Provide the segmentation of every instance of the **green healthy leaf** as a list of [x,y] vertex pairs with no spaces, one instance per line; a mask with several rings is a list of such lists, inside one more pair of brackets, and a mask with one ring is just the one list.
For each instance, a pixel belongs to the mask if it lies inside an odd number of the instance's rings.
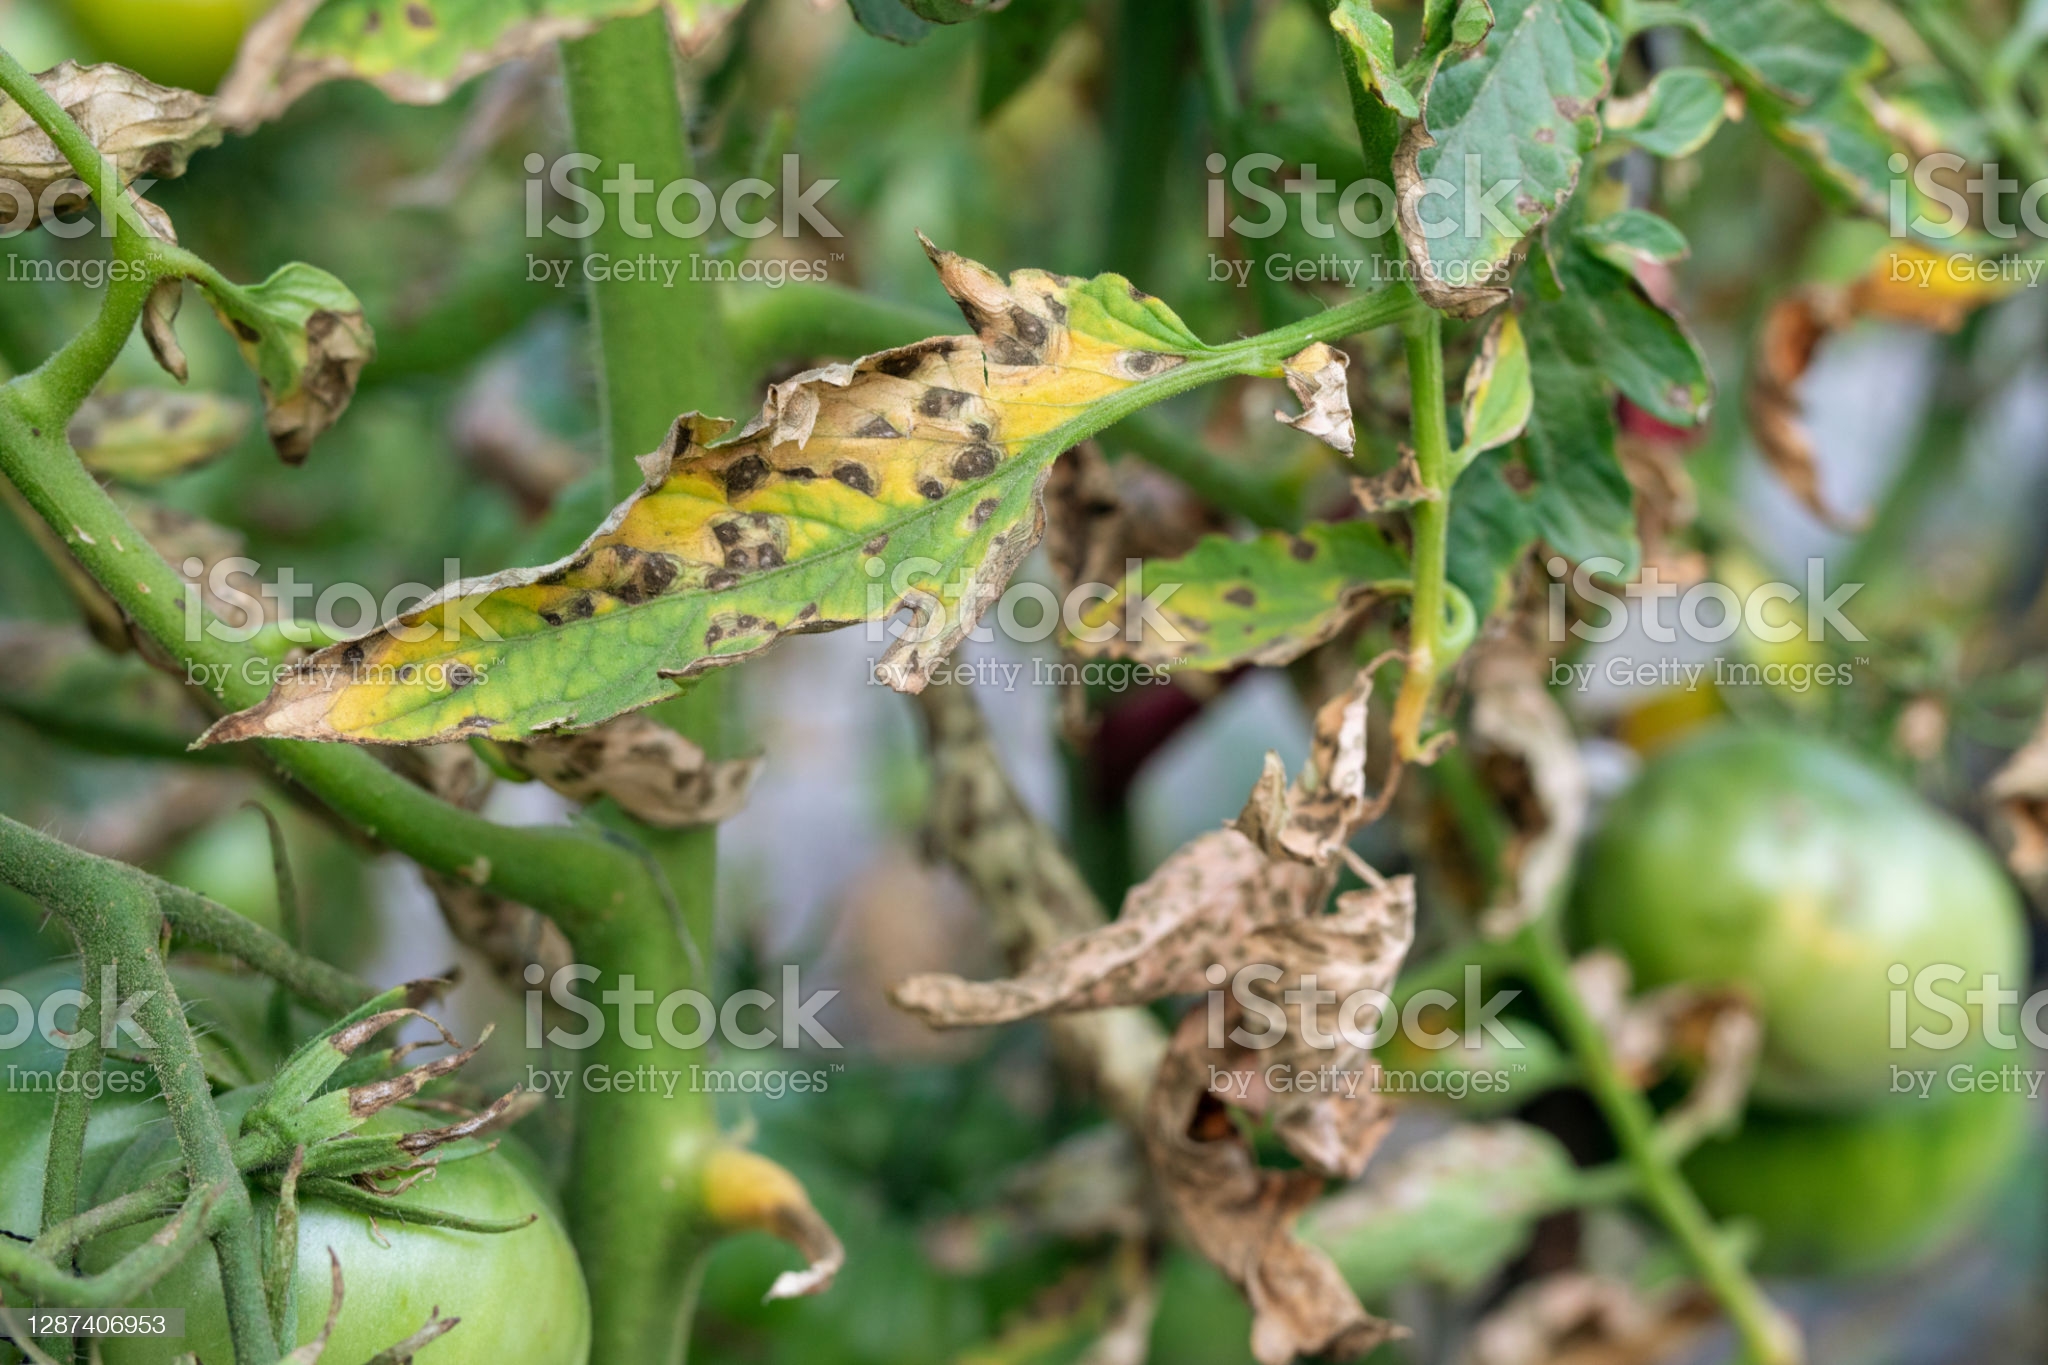
[[1058,39],[1081,13],[1081,0],[1019,0],[989,17],[979,31],[982,47],[982,63],[977,105],[980,116],[986,120],[1042,70]]
[[1876,41],[1818,0],[1677,0],[1674,17],[1691,28],[1746,89],[1768,93],[1794,107],[1811,107],[1824,101],[1847,80],[1874,70],[1883,60]]
[[1443,56],[1466,51],[1484,41],[1496,20],[1489,0],[1425,0],[1422,39],[1416,54],[1402,70],[1411,87],[1427,86]]
[[1410,125],[1393,157],[1400,232],[1415,270],[1417,291],[1429,305],[1458,317],[1477,317],[1507,299],[1507,280],[1531,233],[1563,208],[1575,188],[1584,157],[1601,135],[1596,107],[1609,88],[1618,40],[1611,23],[1583,0],[1511,0],[1499,8],[1497,25],[1479,52],[1439,70],[1425,93],[1425,118]]
[[576,553],[554,564],[457,584],[368,637],[318,652],[258,706],[220,722],[208,736],[214,742],[267,735],[407,744],[480,734],[501,740],[588,726],[673,695],[677,682],[764,651],[784,635],[885,620],[908,606],[913,627],[883,651],[876,672],[901,690],[917,691],[1000,591],[1042,532],[1041,490],[1071,418],[1206,349],[1168,308],[1114,275],[1083,281],[1026,269],[1009,279],[926,243],[942,282],[975,328],[975,336],[941,337],[801,374],[774,386],[760,413],[742,430],[690,413],[679,419],[661,450],[643,460],[647,480]]
[[1612,391],[1598,368],[1569,348],[1564,321],[1555,310],[1531,306],[1524,318],[1530,345],[1535,402],[1520,453],[1535,486],[1524,498],[1535,533],[1552,548],[1575,562],[1605,555],[1622,562],[1622,575],[1633,575],[1639,558],[1632,490],[1614,452],[1616,432]]
[[914,12],[901,0],[849,0],[849,8],[860,27],[873,36],[904,45],[913,45],[926,38],[937,25]]
[[1897,149],[1872,112],[1868,78],[1883,66],[1884,56],[1875,40],[1818,0],[1683,0],[1657,13],[1690,27],[1743,89],[1758,123],[1832,199],[1846,207],[1880,215],[1886,212],[1887,158]]
[[1078,638],[1065,637],[1068,647],[1082,654],[1123,658],[1155,665],[1213,671],[1248,663],[1273,666],[1286,663],[1334,636],[1376,599],[1408,590],[1409,563],[1368,521],[1310,523],[1298,536],[1272,531],[1242,542],[1220,534],[1204,537],[1187,554],[1171,560],[1149,559],[1109,597],[1083,611]]
[[970,21],[998,12],[1003,6],[1005,0],[901,0],[906,8],[919,17],[933,24],[946,25]]
[[1482,453],[1459,479],[1451,504],[1447,560],[1448,577],[1471,601],[1476,617],[1482,622],[1508,591],[1510,578],[1537,536],[1536,525],[1528,507],[1507,481],[1506,470],[1512,453],[1508,448]]
[[402,104],[435,104],[447,99],[459,86],[497,66],[549,51],[560,41],[582,37],[614,19],[664,9],[676,44],[687,53],[705,48],[739,6],[737,0],[328,0],[282,5],[251,30],[234,67],[222,84],[217,108],[223,125],[241,130],[276,117],[309,90],[334,79],[362,79]]
[[1388,107],[1407,118],[1419,118],[1420,105],[1399,71],[1394,55],[1394,35],[1391,25],[1373,9],[1368,0],[1342,0],[1330,13],[1330,23],[1352,50],[1360,75]]
[[1678,158],[1693,155],[1708,143],[1725,118],[1728,94],[1719,77],[1698,67],[1675,67],[1659,72],[1648,87],[1632,96],[1609,100],[1602,111],[1606,130],[1662,158]]
[[1302,1239],[1327,1250],[1355,1291],[1369,1297],[1424,1278],[1459,1289],[1472,1289],[1523,1250],[1538,1218],[1575,1203],[1581,1181],[1568,1153],[1557,1140],[1538,1128],[1511,1120],[1482,1125],[1461,1125],[1430,1142],[1372,1168],[1364,1181],[1319,1204],[1302,1222]]
[[337,278],[312,266],[295,262],[280,268],[261,284],[243,287],[215,278],[199,282],[217,317],[235,336],[246,363],[258,377],[266,409],[266,430],[278,454],[289,463],[303,462],[314,440],[338,420],[351,401],[361,369],[375,356],[375,341],[358,299]]
[[1534,399],[1529,356],[1520,325],[1512,313],[1503,313],[1492,325],[1466,377],[1463,399],[1463,441],[1451,458],[1450,480],[1454,480],[1481,452],[1503,445],[1521,435],[1528,423]]
[[137,388],[91,396],[72,420],[66,435],[83,463],[96,473],[133,483],[152,483],[201,465],[232,449],[246,431],[252,414],[247,403],[213,393]]
[[[1687,427],[1705,420],[1714,393],[1703,357],[1681,322],[1650,300],[1635,279],[1595,253],[1583,230],[1571,234],[1556,254],[1555,267],[1562,294],[1554,300],[1535,299],[1525,314],[1532,349],[1538,348],[1537,319],[1570,360],[1604,378],[1639,406],[1666,423]],[[1636,218],[1614,231],[1648,240],[1658,236],[1656,228]]]
[[1631,276],[1645,263],[1665,264],[1684,259],[1691,250],[1682,232],[1665,218],[1646,210],[1627,208],[1592,223],[1580,225],[1574,231],[1577,240],[1595,255]]

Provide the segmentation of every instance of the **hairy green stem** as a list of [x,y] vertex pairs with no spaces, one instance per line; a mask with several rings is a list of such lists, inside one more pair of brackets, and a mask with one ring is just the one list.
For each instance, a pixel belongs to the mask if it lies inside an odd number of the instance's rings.
[[189,889],[153,877],[149,880],[165,919],[178,931],[233,957],[278,982],[317,1008],[339,1015],[375,995],[371,987],[335,967],[311,957],[249,919]]
[[0,1238],[0,1276],[21,1286],[39,1306],[106,1312],[132,1302],[177,1266],[203,1237],[219,1192],[209,1189],[195,1193],[169,1223],[106,1271],[88,1277],[73,1274],[18,1243]]
[[122,997],[134,1000],[134,1021],[155,1042],[149,1054],[189,1176],[196,1187],[217,1189],[217,1200],[208,1230],[214,1244],[236,1358],[246,1365],[266,1365],[278,1356],[264,1297],[253,1206],[240,1174],[221,1116],[214,1106],[203,1063],[158,950],[159,911],[143,875],[114,862],[78,859],[65,845],[13,821],[0,819],[0,877],[62,917],[80,942],[113,963]]
[[1638,1194],[1665,1225],[1732,1322],[1749,1365],[1796,1365],[1801,1355],[1796,1329],[1767,1299],[1714,1226],[1660,1140],[1650,1103],[1622,1076],[1600,1024],[1587,1009],[1571,979],[1569,962],[1553,914],[1545,914],[1525,928],[1517,941],[1522,968],[1556,1022],[1636,1178]]
[[[680,1288],[716,1232],[703,1224],[685,1192],[697,1189],[697,1160],[716,1141],[715,1114],[702,1097],[603,1093],[581,1097],[569,1192],[570,1220],[593,1298],[593,1359],[657,1362],[688,1340],[673,1311]],[[621,500],[642,481],[635,458],[656,448],[680,412],[740,412],[747,391],[722,319],[722,290],[697,283],[675,291],[650,282],[614,283],[593,295],[592,312],[613,497]],[[666,185],[690,175],[691,165],[665,18],[658,12],[615,22],[563,49],[566,96],[576,149],[600,160],[602,176]],[[706,988],[697,966],[708,957],[717,878],[716,827],[667,832],[635,827],[616,811],[603,816],[650,850],[649,872],[666,878],[684,925],[674,925],[664,904],[644,900],[613,919],[602,934],[571,934],[581,959],[599,969],[611,990],[651,990],[653,999],[688,987]],[[724,746],[726,681],[712,676],[655,713],[714,753]],[[692,244],[666,233],[640,239],[617,214],[585,243],[586,258],[652,255],[687,264]],[[608,1031],[587,1057],[625,1071],[644,1064],[681,1073],[700,1055],[653,1036],[644,1050],[630,1049],[621,1029]],[[758,317],[765,332],[788,320],[771,301]]]
[[1451,641],[1445,639],[1448,529],[1451,476],[1440,315],[1419,308],[1403,323],[1411,394],[1411,433],[1422,483],[1436,495],[1417,503],[1411,511],[1413,583],[1406,671],[1394,709],[1393,734],[1403,757],[1413,758],[1422,748],[1422,734],[1437,676],[1452,661]]

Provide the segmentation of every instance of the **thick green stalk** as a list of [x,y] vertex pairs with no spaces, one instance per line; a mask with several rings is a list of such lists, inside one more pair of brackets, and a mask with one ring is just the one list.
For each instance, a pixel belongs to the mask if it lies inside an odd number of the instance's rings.
[[1116,7],[1113,69],[1116,77],[1107,92],[1106,129],[1112,162],[1104,255],[1107,268],[1139,281],[1151,277],[1159,244],[1161,217],[1181,123],[1180,114],[1187,63],[1189,33],[1183,22],[1182,0],[1120,0]]
[[[1227,162],[1224,174],[1234,176],[1238,165],[1251,151],[1245,139],[1245,122],[1236,77],[1224,31],[1220,0],[1190,0],[1210,120]],[[1311,305],[1307,297],[1274,278],[1267,264],[1276,255],[1280,238],[1276,235],[1248,240],[1243,245],[1254,261],[1251,288],[1260,324],[1270,327],[1286,318],[1298,318]]]
[[[593,1297],[594,1359],[656,1362],[670,1357],[688,1337],[676,1311],[690,1270],[715,1234],[687,1206],[701,1156],[716,1140],[715,1115],[703,1097],[679,1092],[671,1097],[610,1093],[582,1095],[569,1194],[570,1219]],[[742,412],[747,392],[723,326],[720,289],[689,281],[693,245],[650,224],[649,198],[642,201],[643,238],[615,210],[585,244],[585,260],[649,256],[678,264],[679,288],[641,278],[594,288],[592,311],[613,496],[621,499],[642,481],[635,457],[655,449],[681,412]],[[602,163],[594,177],[661,187],[690,175],[691,165],[665,18],[658,12],[614,23],[563,48],[565,88],[576,148]],[[665,910],[614,917],[603,934],[572,935],[580,958],[601,971],[608,986],[627,985],[661,997],[674,990],[708,987],[696,967],[708,956],[717,878],[715,826],[683,831],[629,830],[666,876],[692,944],[684,942]],[[663,719],[715,752],[723,746],[725,681],[716,675],[659,709]],[[642,1049],[629,1048],[620,1029],[608,1030],[587,1061],[624,1071],[648,1064],[684,1076],[700,1054],[649,1035]],[[666,1219],[650,1219],[650,1200],[686,1204]]]
[[1517,941],[1522,966],[1557,1025],[1636,1178],[1637,1192],[1673,1236],[1734,1325],[1749,1365],[1796,1365],[1802,1355],[1796,1330],[1770,1303],[1713,1226],[1711,1219],[1659,1140],[1654,1114],[1644,1096],[1628,1084],[1615,1062],[1604,1031],[1584,1005],[1571,978],[1569,958],[1559,938],[1554,914],[1546,914],[1525,928]]
[[1449,594],[1446,590],[1451,456],[1447,426],[1440,314],[1418,308],[1404,324],[1411,397],[1411,431],[1422,483],[1437,495],[1416,504],[1411,513],[1414,542],[1412,552],[1413,589],[1406,671],[1393,715],[1393,732],[1403,757],[1414,757],[1421,749],[1421,733],[1438,673],[1449,662],[1450,642],[1444,637]]

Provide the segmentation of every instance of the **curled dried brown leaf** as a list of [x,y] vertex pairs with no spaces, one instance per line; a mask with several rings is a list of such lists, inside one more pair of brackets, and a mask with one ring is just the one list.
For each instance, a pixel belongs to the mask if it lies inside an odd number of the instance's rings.
[[1505,885],[1494,906],[1484,913],[1480,926],[1490,937],[1506,938],[1547,909],[1565,885],[1587,819],[1591,788],[1570,723],[1544,683],[1539,657],[1513,641],[1502,640],[1483,646],[1474,664],[1469,742],[1482,773],[1505,807],[1512,830],[1500,864]]
[[1326,1254],[1296,1238],[1296,1219],[1323,1195],[1324,1177],[1307,1169],[1284,1171],[1259,1167],[1254,1151],[1209,1086],[1205,1019],[1199,1010],[1185,1017],[1158,1072],[1145,1136],[1148,1158],[1167,1204],[1193,1245],[1240,1289],[1253,1311],[1251,1349],[1260,1365],[1283,1365],[1304,1354],[1353,1359],[1399,1333],[1399,1328],[1369,1315]]
[[1320,440],[1347,456],[1353,454],[1355,437],[1347,383],[1348,354],[1322,342],[1314,343],[1284,362],[1283,378],[1303,410],[1292,417],[1283,411],[1275,411],[1275,419]]
[[585,802],[607,796],[635,818],[659,828],[673,829],[718,823],[740,812],[763,759],[712,760],[698,744],[643,713],[630,713],[589,730],[567,735],[546,736],[501,746],[509,761],[570,799]]
[[2015,751],[1986,786],[1985,794],[1993,804],[1994,822],[2010,869],[2038,900],[2048,889],[2048,713],[2025,744]]
[[[1243,1290],[1254,1311],[1253,1350],[1261,1362],[1285,1362],[1301,1354],[1364,1352],[1396,1330],[1367,1314],[1326,1255],[1294,1237],[1294,1217],[1319,1197],[1327,1177],[1354,1177],[1363,1169],[1389,1121],[1373,1086],[1374,1068],[1358,1030],[1321,1016],[1319,1003],[1389,988],[1413,938],[1413,882],[1370,874],[1367,888],[1345,893],[1324,913],[1347,839],[1386,804],[1367,790],[1365,733],[1372,669],[1319,709],[1310,760],[1291,784],[1273,755],[1238,820],[1183,847],[1129,894],[1117,921],[1043,947],[1015,979],[976,983],[942,973],[913,977],[891,992],[896,1002],[938,1027],[997,1023],[1039,1014],[1138,1005],[1166,995],[1207,991],[1246,967],[1218,1018],[1198,1009],[1183,1021],[1157,1071],[1139,1124],[1149,1162],[1175,1216],[1198,1248]],[[1229,1117],[1227,1104],[1263,1119],[1303,1166],[1291,1172],[1263,1169]],[[1317,1077],[1316,1085],[1282,1086],[1272,1079],[1280,1071]],[[964,810],[958,823],[976,825],[978,811]]]
[[1363,511],[1372,514],[1394,511],[1425,501],[1441,500],[1442,494],[1426,484],[1421,475],[1416,455],[1412,448],[1404,445],[1400,451],[1400,458],[1393,468],[1368,477],[1353,477],[1351,488]]
[[1520,1287],[1475,1328],[1459,1365],[1648,1365],[1677,1357],[1681,1347],[1712,1323],[1715,1308],[1702,1292],[1685,1289],[1650,1296],[1620,1281],[1577,1271],[1564,1271]]
[[731,1230],[749,1229],[767,1232],[793,1245],[808,1261],[804,1270],[781,1273],[764,1296],[765,1302],[820,1293],[829,1287],[845,1259],[844,1249],[835,1233],[812,1204],[801,1183],[780,1165],[755,1153],[736,1147],[719,1147],[704,1160],[701,1191],[705,1213],[715,1225]]
[[[37,75],[36,80],[104,155],[113,161],[124,187],[140,178],[159,180],[182,175],[192,152],[218,144],[222,135],[213,117],[211,100],[190,91],[157,85],[132,71],[112,63],[86,66],[67,60]],[[24,231],[48,215],[78,208],[90,195],[66,158],[19,104],[0,96],[0,179],[18,184],[11,228]]]

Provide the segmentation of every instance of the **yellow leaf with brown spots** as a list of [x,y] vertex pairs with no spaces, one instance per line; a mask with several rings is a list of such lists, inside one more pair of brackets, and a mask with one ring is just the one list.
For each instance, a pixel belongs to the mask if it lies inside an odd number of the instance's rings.
[[641,460],[647,479],[576,552],[555,564],[458,583],[367,637],[317,652],[258,706],[221,720],[202,742],[268,737],[412,744],[474,734],[503,739],[588,727],[673,694],[677,683],[763,651],[783,636],[884,620],[908,608],[910,627],[878,651],[877,676],[914,693],[994,600],[1043,530],[1041,494],[1053,457],[1119,414],[1104,402],[1151,379],[1160,396],[1186,385],[1169,373],[1207,349],[1166,306],[1111,274],[1084,281],[1026,269],[1008,279],[926,243],[942,282],[974,329],[974,335],[941,337],[801,374],[776,386],[745,428],[691,414],[679,418],[662,449]]

